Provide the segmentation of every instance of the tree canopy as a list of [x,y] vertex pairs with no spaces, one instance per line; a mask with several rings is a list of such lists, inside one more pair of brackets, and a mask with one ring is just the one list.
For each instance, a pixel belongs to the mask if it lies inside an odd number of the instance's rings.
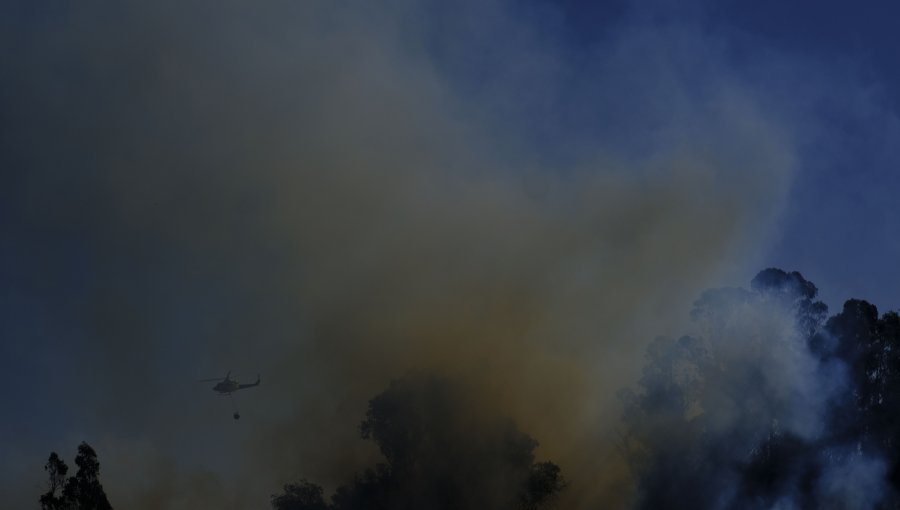
[[559,467],[550,462],[535,462],[534,452],[537,442],[517,428],[512,421],[474,410],[465,392],[447,380],[429,376],[409,376],[392,382],[388,389],[371,400],[360,430],[362,438],[375,441],[386,461],[355,475],[353,480],[337,489],[328,504],[324,500],[321,488],[305,480],[285,487],[284,493],[272,497],[272,507],[277,510],[409,510],[426,508],[440,510],[492,509],[499,510],[536,510],[545,506],[564,486]]
[[647,350],[645,370],[637,388],[621,392],[625,413],[621,446],[638,483],[637,508],[745,509],[900,508],[900,317],[892,311],[879,317],[876,306],[856,298],[846,301],[841,312],[828,318],[826,305],[816,300],[817,287],[798,273],[771,268],[761,272],[751,281],[751,289],[714,289],[703,294],[694,307],[695,335],[657,339]]
[[48,491],[41,496],[39,501],[43,510],[111,510],[111,506],[99,480],[99,473],[100,465],[95,451],[85,441],[78,446],[78,453],[75,459],[75,463],[78,468],[74,476],[66,478],[68,467],[56,452],[51,452],[45,468],[49,476]]

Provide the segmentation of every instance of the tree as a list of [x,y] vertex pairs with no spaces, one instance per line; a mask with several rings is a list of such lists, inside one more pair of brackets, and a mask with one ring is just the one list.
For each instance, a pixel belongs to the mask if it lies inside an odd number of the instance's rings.
[[280,510],[326,510],[328,507],[323,498],[323,489],[318,485],[311,483],[304,479],[297,483],[285,485],[283,494],[279,495],[273,495],[271,501],[273,509]]
[[85,441],[78,446],[78,453],[75,460],[78,469],[75,475],[66,479],[68,468],[55,452],[52,452],[45,467],[50,477],[48,492],[41,496],[40,501],[42,510],[111,510],[111,506],[99,481],[99,462],[95,451]]
[[56,452],[51,452],[47,463],[44,468],[48,473],[49,477],[48,488],[48,492],[39,497],[42,510],[60,510],[64,509],[65,500],[62,493],[65,483],[68,467]]
[[531,471],[520,497],[522,510],[536,510],[542,507],[565,487],[565,483],[560,474],[560,468],[555,464],[551,462],[541,462],[532,466]]
[[565,486],[559,467],[550,462],[535,463],[534,452],[537,442],[517,428],[513,422],[480,409],[465,391],[445,379],[425,376],[408,376],[391,383],[388,389],[371,400],[365,418],[360,426],[361,436],[376,443],[386,461],[356,475],[351,482],[338,488],[332,498],[332,505],[321,506],[321,488],[304,481],[299,485],[285,487],[285,493],[271,498],[275,510],[310,510],[324,508],[335,510],[414,510],[426,508],[436,510],[537,510],[545,507]]
[[751,289],[718,289],[704,292],[692,312],[699,333],[676,340],[661,338],[648,347],[644,372],[636,390],[623,391],[625,429],[621,444],[638,485],[637,508],[797,508],[856,508],[877,509],[900,508],[900,315],[892,311],[880,316],[875,305],[859,299],[846,300],[841,311],[828,319],[825,304],[815,300],[818,289],[798,273],[772,268],[760,272],[751,283]]
[[887,312],[879,318],[878,311],[874,305],[863,300],[852,299],[846,301],[841,312],[829,319],[825,329],[837,340],[831,354],[847,366],[854,391],[849,397],[836,404],[832,419],[835,424],[835,433],[856,441],[860,448],[884,458],[888,464],[888,477],[895,492],[900,494],[900,316],[895,312]]
[[771,298],[782,299],[785,304],[793,310],[802,335],[808,338],[812,337],[822,324],[827,316],[828,308],[822,301],[814,301],[818,294],[818,289],[813,283],[807,280],[797,271],[789,273],[777,268],[769,268],[760,272],[751,282],[751,288],[762,295]]
[[646,353],[647,362],[637,390],[627,390],[620,393],[625,407],[622,445],[639,487],[637,508],[777,508],[786,491],[796,501],[805,500],[810,484],[802,481],[811,474],[810,466],[818,462],[817,421],[826,408],[831,389],[807,382],[825,373],[811,347],[811,339],[822,327],[827,308],[815,299],[818,290],[799,274],[772,268],[760,272],[751,282],[751,289],[729,288],[704,291],[691,313],[696,333],[675,339],[661,338],[652,343]]

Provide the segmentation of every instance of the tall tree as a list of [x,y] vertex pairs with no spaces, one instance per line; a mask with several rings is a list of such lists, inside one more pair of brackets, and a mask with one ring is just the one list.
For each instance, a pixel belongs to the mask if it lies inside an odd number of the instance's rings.
[[40,497],[41,510],[63,510],[65,502],[62,492],[65,485],[68,467],[56,452],[51,452],[47,463],[44,468],[48,473],[49,477],[48,486],[48,491]]
[[639,485],[637,508],[776,508],[786,487],[794,488],[792,497],[805,498],[803,480],[816,453],[817,420],[825,406],[830,390],[807,383],[808,373],[820,374],[819,360],[810,347],[810,339],[820,330],[828,308],[815,299],[818,289],[799,274],[771,268],[760,272],[751,283],[751,289],[728,288],[705,291],[692,310],[696,334],[675,339],[661,338],[652,343],[646,353],[647,362],[637,391],[627,390],[621,393],[625,407],[622,445]]
[[75,460],[78,469],[75,475],[66,479],[68,468],[55,452],[51,453],[45,468],[49,475],[49,491],[40,497],[42,510],[112,510],[111,506],[99,480],[99,471],[100,467],[96,453],[92,447],[83,441],[78,448],[78,453]]
[[[332,510],[513,510],[537,510],[545,507],[564,487],[559,467],[550,462],[536,463],[533,452],[538,443],[517,428],[510,420],[495,416],[474,404],[467,393],[447,380],[424,376],[409,376],[393,382],[388,389],[371,400],[365,418],[360,427],[362,437],[376,442],[386,462],[361,472],[349,483],[337,489],[328,508]],[[285,493],[272,497],[272,506],[277,510],[318,510],[322,508],[321,489],[305,482],[285,487]]]
[[841,311],[826,320],[827,307],[816,300],[817,288],[798,273],[771,268],[758,273],[750,289],[720,289],[704,292],[691,315],[698,324],[698,335],[655,341],[647,351],[647,363],[636,391],[623,391],[626,429],[621,441],[638,483],[637,508],[727,508],[758,509],[781,508],[810,509],[827,508],[900,509],[900,315],[892,311],[880,316],[875,305],[859,299],[846,300]]

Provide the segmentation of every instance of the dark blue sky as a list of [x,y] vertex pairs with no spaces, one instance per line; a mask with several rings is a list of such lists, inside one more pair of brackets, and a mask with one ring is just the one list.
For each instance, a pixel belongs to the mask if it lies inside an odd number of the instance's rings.
[[[354,352],[353,341],[318,344],[307,337],[348,338],[360,330],[411,336],[422,325],[404,318],[358,327],[350,317],[391,316],[393,306],[424,302],[425,317],[463,315],[477,298],[494,305],[497,289],[546,299],[559,320],[539,331],[579,336],[591,323],[658,309],[696,286],[745,284],[755,271],[771,265],[800,272],[817,285],[833,313],[847,297],[867,298],[883,311],[900,308],[900,121],[900,35],[895,26],[900,8],[889,2],[848,3],[801,1],[608,2],[524,0],[517,2],[395,2],[386,12],[369,6],[342,12],[283,2],[249,11],[176,1],[167,7],[21,2],[0,4],[0,296],[0,393],[6,414],[0,433],[20,457],[35,455],[32,466],[1,469],[0,502],[22,476],[40,475],[42,455],[94,436],[110,445],[123,438],[192,452],[175,463],[188,465],[204,454],[228,462],[221,429],[202,441],[173,427],[171,419],[184,419],[184,430],[205,431],[218,403],[184,390],[181,382],[231,368],[275,374],[302,352],[302,375],[282,376],[303,387],[303,405],[354,416],[351,404],[318,398],[327,382],[364,370],[366,354],[337,370],[327,362],[335,352]],[[269,426],[228,435],[251,470],[250,450],[293,424],[277,403],[296,394],[272,390],[264,404],[274,417]],[[596,182],[583,178],[594,165],[630,175]],[[585,288],[600,281],[622,299],[612,304]],[[431,286],[465,303],[448,304],[423,289]],[[507,190],[523,180],[527,199]],[[622,326],[613,333],[660,334]],[[395,280],[384,275],[408,270],[412,276]],[[580,353],[562,340],[561,353]],[[701,171],[668,170],[697,164]]]
[[818,284],[823,297],[833,310],[849,297],[868,299],[883,310],[900,308],[900,271],[894,261],[900,260],[900,222],[895,203],[900,184],[900,126],[896,117],[900,100],[900,35],[895,24],[900,8],[894,2],[876,1],[850,5],[844,2],[799,0],[793,2],[728,0],[720,2],[686,2],[674,7],[665,2],[648,2],[637,8],[626,2],[537,2],[541,10],[548,5],[561,6],[562,14],[551,18],[550,27],[574,54],[608,39],[623,17],[633,17],[654,24],[687,24],[694,30],[708,32],[724,42],[737,69],[757,59],[775,58],[784,60],[786,74],[763,77],[763,91],[784,102],[807,103],[801,106],[807,118],[801,135],[799,169],[779,236],[765,258],[767,264],[800,271]]
[[[722,24],[742,37],[794,55],[799,60],[809,60],[827,74],[821,78],[835,81],[814,108],[814,133],[802,149],[801,172],[793,188],[781,240],[773,248],[770,258],[773,264],[796,268],[818,284],[832,310],[848,297],[866,298],[884,310],[900,308],[900,297],[895,290],[900,286],[900,272],[892,261],[898,258],[900,226],[894,203],[900,186],[900,152],[897,145],[900,128],[897,121],[897,106],[900,102],[900,67],[896,66],[900,37],[892,22],[900,12],[897,5],[889,2],[865,2],[854,6],[840,2],[723,2],[714,9],[710,23]],[[809,89],[828,87],[810,77]]]

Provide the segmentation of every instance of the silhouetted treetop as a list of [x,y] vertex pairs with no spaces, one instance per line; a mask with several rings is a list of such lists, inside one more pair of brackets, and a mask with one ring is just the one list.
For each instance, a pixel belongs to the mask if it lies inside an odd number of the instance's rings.
[[727,288],[705,291],[693,306],[696,335],[657,339],[647,348],[644,372],[636,388],[622,390],[624,428],[620,445],[638,483],[636,508],[745,509],[783,508],[808,509],[831,508],[900,509],[900,315],[891,311],[880,317],[876,306],[858,298],[846,301],[839,313],[827,319],[827,307],[816,299],[818,288],[799,274],[769,267],[754,278],[749,289]]
[[751,282],[751,289],[760,292],[776,293],[777,292],[790,295],[802,299],[814,299],[818,293],[817,287],[811,282],[805,279],[800,273],[796,271],[789,273],[777,268],[768,268],[758,273]]
[[68,466],[59,457],[56,452],[51,452],[47,463],[44,468],[47,472],[49,477],[48,486],[48,491],[40,497],[40,502],[42,510],[57,510],[65,508],[66,501],[63,498],[62,491],[65,485],[66,477],[68,470]]
[[78,469],[74,476],[65,479],[68,468],[55,452],[51,453],[45,468],[49,476],[49,483],[48,492],[39,497],[42,510],[111,510],[111,506],[99,481],[99,473],[100,465],[95,451],[87,443],[83,442],[79,445],[75,463]]
[[[511,420],[493,415],[477,405],[469,394],[448,380],[435,377],[416,375],[393,381],[387,390],[372,399],[360,428],[362,437],[374,441],[384,456],[386,462],[359,474],[348,484],[337,489],[328,508],[336,510],[415,510],[422,509],[445,510],[537,510],[551,500],[564,486],[559,467],[550,462],[534,463],[534,450],[538,443],[517,428]],[[318,491],[302,485],[286,487],[284,495],[272,497],[273,507],[278,510],[319,509]],[[288,506],[288,501],[304,501],[304,506]]]
[[327,510],[328,506],[323,499],[323,489],[318,485],[311,483],[304,479],[297,483],[284,485],[283,494],[272,496],[272,507],[280,510]]

